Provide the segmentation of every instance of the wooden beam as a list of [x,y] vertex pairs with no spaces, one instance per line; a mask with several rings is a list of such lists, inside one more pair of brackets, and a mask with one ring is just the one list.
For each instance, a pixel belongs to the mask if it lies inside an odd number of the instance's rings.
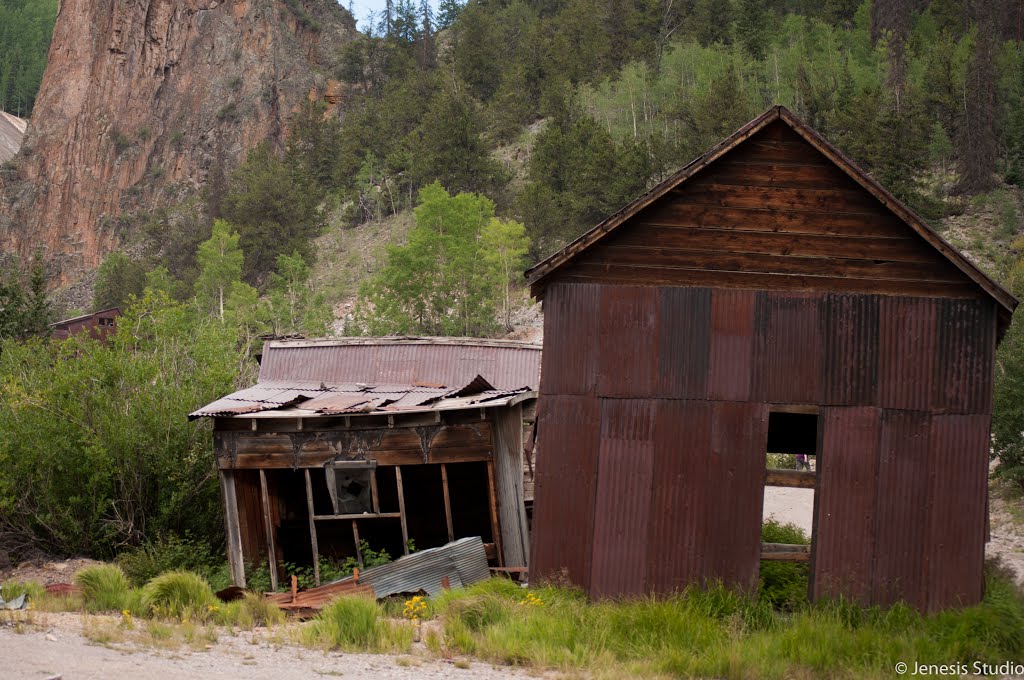
[[380,514],[379,499],[377,481],[377,469],[375,466],[371,471],[370,478],[372,507],[375,514]]
[[356,551],[357,562],[360,568],[363,567],[363,557],[361,552],[360,543],[359,530],[358,532],[357,520],[353,518],[351,521],[355,547]]
[[315,522],[314,504],[311,480],[310,469],[305,469],[305,478],[307,502],[312,553],[314,572],[314,582],[316,586],[320,586],[319,561],[319,555]]
[[769,486],[799,488],[815,488],[816,484],[816,474],[812,471],[806,471],[790,470],[770,468],[766,470],[765,485]]
[[494,465],[493,461],[488,461],[487,465],[488,477],[488,490],[492,532],[492,536],[496,547],[498,566],[504,566],[504,561],[502,548],[500,527],[498,519],[495,483]]
[[808,562],[810,559],[811,545],[801,544],[761,543],[761,560],[800,562]]
[[342,514],[320,515],[315,515],[314,518],[317,521],[347,520],[366,519],[397,518],[401,517],[401,513],[364,513]]
[[503,565],[511,567],[528,567],[529,549],[529,534],[524,500],[523,477],[523,430],[522,407],[517,405],[493,409],[491,433],[494,453],[493,478],[492,482],[495,487],[495,497],[500,527]]
[[403,544],[403,554],[408,556],[408,545],[409,539],[402,481],[401,468],[396,466],[395,471],[398,500]]
[[445,516],[449,542],[454,541],[453,521],[452,516],[450,498],[449,487],[446,466],[446,464],[441,463],[441,470]]
[[268,566],[270,575],[272,591],[278,591],[278,577],[276,559],[276,552],[274,538],[274,530],[272,518],[270,511],[270,506],[268,490],[265,471],[261,469],[259,472],[261,491],[261,499],[264,518],[264,524],[267,542],[268,558]]
[[221,470],[219,476],[225,511],[225,524],[227,548],[229,565],[234,585],[245,588],[246,584],[238,510],[234,479],[234,472]]

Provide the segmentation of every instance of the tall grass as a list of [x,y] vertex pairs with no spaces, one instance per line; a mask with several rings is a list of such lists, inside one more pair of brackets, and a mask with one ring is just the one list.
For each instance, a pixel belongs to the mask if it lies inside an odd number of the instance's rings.
[[892,677],[896,662],[944,663],[1024,659],[1024,603],[1008,582],[991,578],[985,601],[976,607],[924,617],[905,605],[866,609],[844,601],[804,604],[792,611],[779,611],[763,600],[748,598],[720,586],[688,590],[674,597],[588,604],[580,592],[553,588],[531,589],[543,605],[532,604],[522,589],[504,580],[493,580],[443,595],[432,603],[430,612],[441,619],[448,652],[468,654],[499,663],[601,675],[748,678],[827,677]]
[[121,568],[115,565],[105,564],[85,568],[76,574],[75,581],[82,590],[83,601],[87,610],[120,612],[126,610],[134,612],[139,609],[139,599],[137,593],[133,593],[128,580]]
[[171,571],[157,576],[148,582],[142,592],[143,604],[147,610],[158,616],[188,620],[204,620],[212,616],[219,608],[219,603],[208,582],[197,574],[185,571]]
[[407,652],[413,641],[413,628],[407,624],[388,621],[381,617],[381,609],[373,599],[357,596],[342,596],[329,605],[303,630],[303,641],[311,646],[352,651]]

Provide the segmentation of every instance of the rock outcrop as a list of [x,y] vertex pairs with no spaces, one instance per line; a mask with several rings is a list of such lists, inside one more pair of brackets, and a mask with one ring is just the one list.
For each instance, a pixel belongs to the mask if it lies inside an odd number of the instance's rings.
[[7,162],[16,154],[20,147],[26,130],[27,121],[8,113],[0,111],[0,164]]
[[305,97],[323,97],[342,46],[357,35],[352,17],[333,0],[64,0],[58,13],[46,71],[20,153],[0,171],[0,252],[26,257],[42,245],[56,283],[66,286],[99,265],[106,253],[126,240],[125,230],[154,208],[170,204],[200,190],[212,173],[230,170],[251,148],[265,140],[278,147],[283,143],[289,118]]

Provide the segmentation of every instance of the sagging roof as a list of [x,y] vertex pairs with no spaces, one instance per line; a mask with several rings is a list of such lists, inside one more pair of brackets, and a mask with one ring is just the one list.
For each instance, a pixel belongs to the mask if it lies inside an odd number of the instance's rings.
[[100,310],[90,313],[50,323],[48,327],[52,329],[57,329],[69,325],[100,317],[120,316],[120,308],[115,307]]
[[538,344],[512,341],[469,338],[403,337],[323,339],[319,340],[272,341],[265,344],[259,378],[260,383],[282,382],[341,385],[359,383],[381,385],[465,387],[477,376],[484,376],[497,390],[513,390],[525,387],[536,389],[539,385],[542,346]]
[[932,229],[917,215],[857,165],[791,112],[783,106],[775,106],[745,125],[686,166],[594,227],[561,250],[540,262],[525,273],[534,296],[540,298],[549,277],[553,275],[647,207],[775,121],[783,122],[879,201],[940,254],[954,265],[998,305],[1003,324],[1007,323],[1018,302],[1014,296],[982,271]]
[[450,410],[475,407],[489,407],[506,405],[536,395],[529,387],[506,390],[497,390],[478,374],[467,384],[450,388],[411,385],[348,383],[336,384],[271,381],[262,382],[224,397],[190,414],[189,419],[201,417],[252,417],[258,414],[270,417],[314,417],[344,415],[390,414]]

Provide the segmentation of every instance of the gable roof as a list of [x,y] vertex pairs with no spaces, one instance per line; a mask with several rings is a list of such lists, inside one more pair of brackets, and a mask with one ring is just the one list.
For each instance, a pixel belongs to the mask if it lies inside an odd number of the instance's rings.
[[781,121],[873,196],[995,301],[999,309],[1000,325],[1004,329],[1018,302],[1014,296],[982,271],[926,224],[922,219],[863,170],[785,107],[778,104],[745,125],[686,166],[636,199],[560,250],[529,269],[525,274],[534,297],[541,299],[548,278],[560,270],[644,209],[774,122]]

